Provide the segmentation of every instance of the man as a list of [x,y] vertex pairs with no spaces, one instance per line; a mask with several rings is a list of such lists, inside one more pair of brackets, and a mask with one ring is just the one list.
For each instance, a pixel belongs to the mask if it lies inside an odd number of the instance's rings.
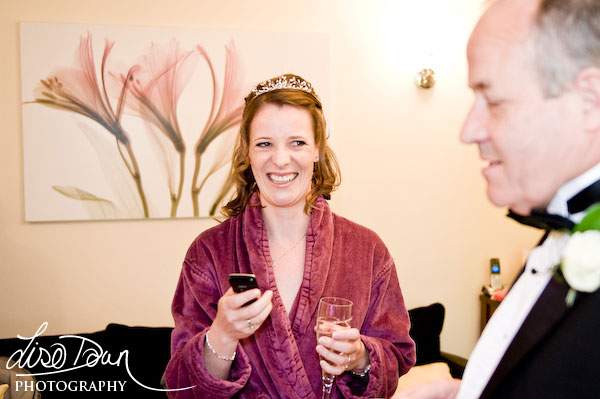
[[[600,293],[597,282],[586,292],[577,292],[575,284],[555,274],[571,236],[569,230],[587,215],[594,216],[589,207],[600,201],[600,0],[498,0],[492,4],[475,27],[468,44],[469,84],[475,94],[475,101],[462,130],[461,141],[478,145],[481,157],[487,164],[483,171],[490,201],[498,206],[508,206],[519,221],[554,230],[531,252],[526,266],[487,326],[470,358],[462,380],[445,380],[417,387],[401,394],[401,398],[600,398],[600,339]],[[592,267],[600,268],[600,243],[590,249]],[[540,215],[540,209],[565,218]]]

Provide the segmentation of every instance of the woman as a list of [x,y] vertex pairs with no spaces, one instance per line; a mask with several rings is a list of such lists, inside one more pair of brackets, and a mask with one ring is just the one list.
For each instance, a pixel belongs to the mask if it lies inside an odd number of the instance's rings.
[[[371,231],[332,213],[326,201],[339,182],[338,164],[326,141],[326,128],[321,104],[310,83],[295,75],[283,75],[258,85],[247,98],[237,144],[234,153],[231,176],[236,190],[234,197],[222,210],[229,219],[199,235],[187,252],[172,308],[176,325],[172,337],[172,357],[165,374],[168,389],[193,388],[169,393],[172,397],[231,398],[318,398],[321,393],[321,369],[338,376],[332,398],[392,396],[398,377],[408,371],[415,361],[414,345],[408,334],[409,324],[393,261],[381,240]],[[332,338],[322,337],[317,343],[314,329],[319,299],[326,296],[340,296],[354,301],[352,328],[336,331]],[[235,294],[229,286],[229,273],[254,273],[260,288]]]

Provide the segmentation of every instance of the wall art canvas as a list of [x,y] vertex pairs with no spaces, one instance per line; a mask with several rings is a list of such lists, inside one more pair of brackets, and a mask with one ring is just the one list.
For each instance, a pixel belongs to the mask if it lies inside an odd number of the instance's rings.
[[244,98],[257,83],[284,73],[295,73],[313,82],[326,108],[329,100],[330,49],[328,35],[311,33],[239,31],[67,24],[20,23],[25,209],[25,221],[53,221],[201,217],[217,214],[223,199],[223,188],[229,169],[231,153],[239,126]]

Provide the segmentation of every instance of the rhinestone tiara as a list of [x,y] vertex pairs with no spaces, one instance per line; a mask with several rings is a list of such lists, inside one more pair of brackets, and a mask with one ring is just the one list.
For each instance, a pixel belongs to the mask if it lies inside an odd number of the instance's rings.
[[253,91],[254,97],[276,90],[283,89],[288,89],[301,90],[306,92],[314,96],[314,92],[312,87],[310,83],[300,78],[292,77],[288,79],[287,76],[281,76],[274,80],[269,80],[259,83]]

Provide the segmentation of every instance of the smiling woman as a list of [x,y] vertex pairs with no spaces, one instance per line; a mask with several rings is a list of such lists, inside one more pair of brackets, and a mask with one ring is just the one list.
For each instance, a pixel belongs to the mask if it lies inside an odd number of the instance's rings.
[[[230,183],[234,185],[236,193],[233,198],[223,209],[223,213],[229,217],[234,216],[242,212],[253,192],[260,190],[250,165],[251,129],[257,130],[254,135],[255,140],[260,134],[260,130],[267,126],[253,126],[257,123],[264,125],[274,114],[258,118],[257,114],[265,112],[265,107],[275,113],[275,106],[282,108],[286,105],[284,113],[294,114],[294,128],[303,134],[305,144],[307,139],[311,141],[317,153],[314,157],[314,174],[312,171],[311,184],[305,209],[307,213],[314,204],[320,194],[329,200],[331,192],[340,184],[340,172],[334,153],[327,144],[326,135],[326,124],[321,103],[311,84],[296,75],[288,74],[261,83],[245,98],[246,104],[244,111],[237,144],[234,153]],[[278,129],[273,119],[271,128],[271,132]],[[299,126],[301,118],[305,124]]]
[[282,207],[301,206],[302,210],[305,204],[303,200],[310,190],[313,171],[313,163],[317,162],[319,157],[317,148],[314,142],[310,114],[301,108],[288,105],[265,104],[257,114],[251,124],[249,155],[252,173],[255,178],[260,193],[261,205],[266,206]]
[[[309,82],[296,75],[283,75],[258,84],[247,98],[231,169],[230,183],[234,188],[233,199],[222,209],[227,221],[201,234],[191,246],[185,260],[172,308],[175,324],[172,339],[172,357],[165,373],[167,388],[172,389],[195,386],[192,390],[168,393],[173,397],[256,398],[314,397],[322,391],[322,374],[338,376],[330,398],[392,396],[399,376],[405,374],[415,361],[414,343],[409,336],[409,320],[398,282],[394,263],[386,247],[375,233],[331,212],[326,201],[339,182],[339,170],[333,153],[327,144],[325,121],[320,101]],[[353,302],[351,319],[328,336],[316,337],[317,306],[321,297],[343,297]],[[231,273],[242,274],[256,282],[259,288],[235,293],[229,285],[228,278]]]

